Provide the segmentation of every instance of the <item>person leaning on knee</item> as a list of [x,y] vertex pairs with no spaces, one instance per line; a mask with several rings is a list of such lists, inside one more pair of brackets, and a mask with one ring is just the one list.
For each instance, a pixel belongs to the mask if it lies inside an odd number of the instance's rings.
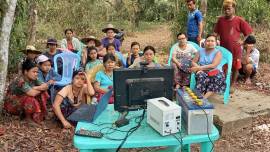
[[258,50],[258,49],[255,48],[256,40],[254,36],[250,35],[249,35],[244,42],[243,47],[242,53],[243,51],[242,60],[242,67],[239,72],[239,73],[244,75],[245,77],[245,82],[246,84],[250,84],[251,82],[251,77],[252,79],[255,75],[258,69],[259,59],[260,54]]

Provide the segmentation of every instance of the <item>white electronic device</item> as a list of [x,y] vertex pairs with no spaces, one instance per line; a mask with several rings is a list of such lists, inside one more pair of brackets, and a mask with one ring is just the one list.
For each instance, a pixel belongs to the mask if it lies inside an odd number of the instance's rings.
[[181,129],[181,108],[180,106],[164,97],[161,97],[159,98],[148,99],[147,102],[147,123],[163,136],[164,136],[176,133]]

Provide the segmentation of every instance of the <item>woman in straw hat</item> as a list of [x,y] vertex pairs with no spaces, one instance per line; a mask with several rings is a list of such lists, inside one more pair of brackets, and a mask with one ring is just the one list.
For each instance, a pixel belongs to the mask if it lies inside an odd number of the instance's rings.
[[22,52],[26,55],[25,59],[29,59],[33,61],[37,58],[37,56],[41,54],[42,52],[41,51],[36,49],[35,47],[31,45],[27,45],[26,47],[27,48],[21,51]]
[[114,28],[115,27],[111,24],[108,24],[106,28],[102,29],[102,32],[106,33],[106,37],[101,40],[101,43],[104,48],[106,48],[107,47],[109,43],[113,43],[115,46],[116,51],[119,51],[120,53],[121,42],[117,39],[114,38],[116,32],[117,33],[119,32],[118,29]]

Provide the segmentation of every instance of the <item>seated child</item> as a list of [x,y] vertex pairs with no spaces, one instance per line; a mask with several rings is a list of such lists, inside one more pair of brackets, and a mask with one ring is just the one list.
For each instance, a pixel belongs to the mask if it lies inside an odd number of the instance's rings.
[[93,68],[95,66],[99,64],[103,64],[102,63],[98,58],[97,60],[97,48],[95,47],[88,47],[87,50],[87,57],[85,69],[86,72]]
[[[72,128],[72,122],[67,121],[67,117],[73,113],[82,103],[86,103],[87,99],[87,96],[93,96],[94,94],[94,90],[90,81],[87,77],[85,72],[81,71],[74,71],[72,78],[72,82],[71,84],[66,86],[57,93],[55,100],[53,104],[53,109],[57,117],[61,122],[64,128]],[[76,124],[76,123],[77,122],[73,123]]]
[[153,68],[157,67],[161,67],[161,65],[160,64],[155,62],[154,60],[155,58],[155,54],[156,52],[154,47],[150,46],[146,46],[143,51],[143,56],[135,59],[133,64],[128,67],[131,68],[141,68],[141,63],[147,64],[146,67],[150,67]]
[[131,45],[131,49],[128,53],[128,56],[126,61],[127,67],[128,67],[133,64],[134,60],[140,57],[139,50],[140,52],[140,44],[137,42],[132,42]]
[[122,53],[115,50],[115,45],[113,43],[109,43],[106,48],[107,53],[110,53],[114,55],[116,59],[116,66],[121,67],[126,67],[126,61],[123,56]]
[[51,61],[48,57],[44,55],[41,55],[37,57],[36,61],[39,67],[38,74],[38,78],[41,82],[46,83],[48,84],[50,96],[51,96],[51,103],[53,102],[54,98],[57,88],[54,88],[54,85],[56,81],[60,81],[61,79],[61,75],[60,75],[56,72],[55,72],[51,66]]
[[48,83],[49,86],[54,84],[56,80],[57,81],[60,81],[61,79],[61,75],[60,75],[54,71],[52,67],[51,68],[51,63],[50,59],[46,56],[45,55],[41,55],[37,57],[36,61],[39,66],[38,77],[39,80],[45,83]]
[[245,83],[247,84],[251,84],[251,77],[252,79],[255,75],[258,69],[260,53],[255,47],[256,41],[255,37],[251,35],[249,35],[244,42],[242,54],[242,67],[239,71],[239,73],[245,76]]

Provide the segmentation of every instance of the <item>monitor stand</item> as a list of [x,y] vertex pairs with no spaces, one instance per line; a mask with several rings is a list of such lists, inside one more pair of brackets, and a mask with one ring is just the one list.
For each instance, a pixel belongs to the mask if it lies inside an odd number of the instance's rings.
[[128,125],[129,123],[129,119],[126,118],[126,117],[128,113],[128,111],[124,111],[123,113],[122,111],[120,118],[116,121],[115,122],[116,127],[119,127],[117,128]]

